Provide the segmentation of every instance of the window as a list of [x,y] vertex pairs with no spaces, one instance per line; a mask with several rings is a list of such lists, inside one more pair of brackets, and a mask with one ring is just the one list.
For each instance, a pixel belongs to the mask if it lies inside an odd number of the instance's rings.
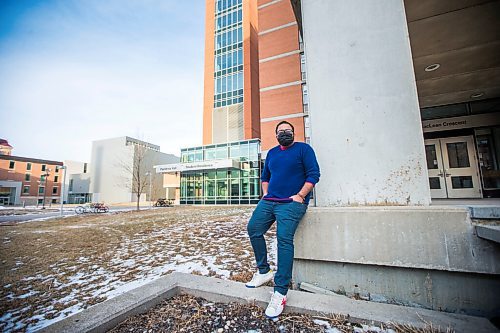
[[30,174],[25,174],[25,181],[30,181]]
[[40,194],[44,194],[45,190],[44,192],[44,187],[42,186],[40,187],[39,188],[38,193]]
[[73,179],[70,179],[69,184],[69,191],[73,191]]
[[467,115],[467,106],[465,102],[461,104],[445,105],[444,106],[430,107],[421,109],[421,114],[422,120],[426,120],[451,117],[463,116]]
[[43,199],[39,198],[41,199],[38,199],[38,204],[43,204]]
[[46,165],[43,164],[41,167],[41,171],[45,171],[46,169]]
[[30,186],[23,186],[23,194],[29,194],[30,188]]
[[40,182],[45,182],[46,178],[46,175],[41,175]]
[[59,171],[59,166],[56,166],[55,171],[55,173],[58,173]]
[[58,190],[58,187],[53,187],[52,192],[52,194],[57,194]]
[[55,176],[54,178],[54,182],[58,182],[58,176]]
[[52,203],[54,204],[57,203],[57,199],[52,199]]
[[15,165],[15,161],[10,161],[9,165],[9,169],[14,169]]
[[84,168],[83,173],[87,173],[87,163],[84,163]]
[[28,162],[27,165],[26,171],[27,169],[28,171],[31,170],[32,166],[32,164]]

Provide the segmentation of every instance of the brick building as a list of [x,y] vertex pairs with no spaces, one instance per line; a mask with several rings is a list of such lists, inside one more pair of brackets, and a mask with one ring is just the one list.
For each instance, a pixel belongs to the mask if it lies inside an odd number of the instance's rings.
[[300,41],[300,36],[297,22],[290,1],[258,0],[258,31],[260,102],[260,114],[262,150],[268,150],[276,145],[275,132],[275,125],[284,119],[294,125],[296,141],[308,141],[308,119],[307,90],[304,65],[305,60]]
[[203,144],[208,145],[260,138],[262,142],[262,150],[266,151],[276,145],[274,129],[279,121],[286,120],[294,125],[297,141],[307,141],[307,88],[305,84],[305,71],[301,66],[305,61],[301,46],[297,22],[290,1],[280,0],[206,0],[206,24]]
[[16,204],[35,205],[42,205],[46,206],[60,202],[61,187],[63,171],[58,168],[64,164],[62,162],[30,158],[8,155],[0,155],[0,205],[12,205]]

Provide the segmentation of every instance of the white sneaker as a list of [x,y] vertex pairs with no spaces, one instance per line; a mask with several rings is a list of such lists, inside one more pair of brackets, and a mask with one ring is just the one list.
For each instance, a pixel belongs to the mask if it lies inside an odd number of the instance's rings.
[[245,286],[248,288],[256,288],[272,280],[274,276],[274,274],[272,270],[270,270],[270,271],[264,274],[260,274],[257,270],[257,272],[253,274],[253,276],[252,280],[246,283]]
[[270,302],[267,307],[265,313],[268,318],[273,319],[278,317],[282,312],[283,311],[286,304],[286,296],[279,293],[279,292],[276,291],[272,294]]

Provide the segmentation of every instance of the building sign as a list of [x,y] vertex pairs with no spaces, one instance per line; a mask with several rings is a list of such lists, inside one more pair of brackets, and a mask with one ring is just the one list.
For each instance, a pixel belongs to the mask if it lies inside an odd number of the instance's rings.
[[472,128],[490,126],[500,125],[500,112],[495,113],[483,114],[476,115],[439,119],[422,121],[423,132],[434,132],[468,128]]
[[240,169],[240,162],[232,159],[226,159],[224,160],[202,161],[197,162],[183,163],[170,164],[155,166],[157,173],[171,173],[187,171],[218,169],[227,168],[233,168]]

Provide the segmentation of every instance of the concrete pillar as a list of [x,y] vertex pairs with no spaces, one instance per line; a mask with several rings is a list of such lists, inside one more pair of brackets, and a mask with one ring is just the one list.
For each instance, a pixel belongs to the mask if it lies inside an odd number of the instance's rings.
[[429,205],[430,195],[420,114],[403,0],[302,0],[303,33],[307,63],[307,79],[310,97],[312,144],[316,151],[322,175],[316,191],[318,206],[381,205]]

